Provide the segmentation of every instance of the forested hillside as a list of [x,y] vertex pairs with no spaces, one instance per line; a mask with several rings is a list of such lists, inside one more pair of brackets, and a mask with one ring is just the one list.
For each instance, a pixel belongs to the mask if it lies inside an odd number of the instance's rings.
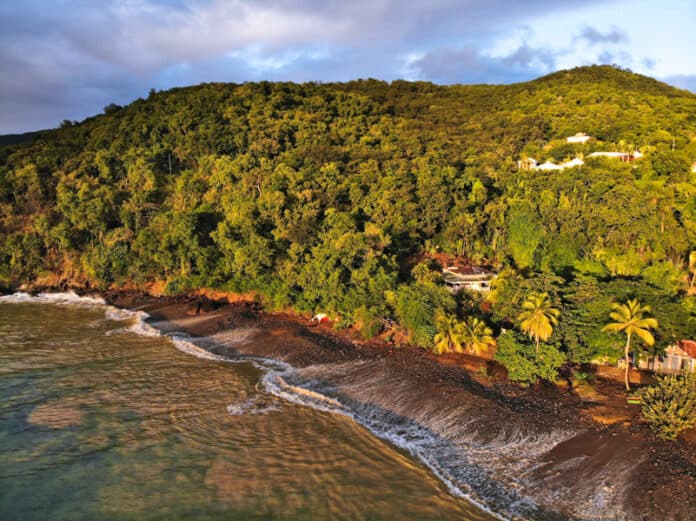
[[[165,281],[170,294],[200,287],[257,292],[269,307],[326,312],[370,336],[379,331],[381,318],[394,318],[413,343],[432,344],[438,315],[478,316],[495,329],[513,322],[529,292],[547,292],[562,314],[550,342],[567,359],[580,362],[615,352],[622,340],[600,330],[614,301],[637,296],[659,320],[657,349],[674,339],[696,337],[696,301],[689,295],[689,252],[696,248],[696,175],[689,170],[696,159],[696,95],[607,65],[563,71],[526,83],[504,86],[439,86],[422,82],[360,80],[343,84],[283,83],[209,84],[154,93],[125,107],[108,106],[104,114],[42,134],[34,142],[0,149],[0,282],[8,287],[52,273],[97,287]],[[438,270],[418,255],[430,252],[450,253],[495,269],[501,274],[485,306],[478,295],[451,296],[440,282]],[[641,150],[645,157],[630,164],[610,159],[587,160],[581,167],[552,172],[517,170],[517,159],[524,156],[561,161],[597,150]],[[597,139],[583,145],[566,144],[565,137],[584,131]]]

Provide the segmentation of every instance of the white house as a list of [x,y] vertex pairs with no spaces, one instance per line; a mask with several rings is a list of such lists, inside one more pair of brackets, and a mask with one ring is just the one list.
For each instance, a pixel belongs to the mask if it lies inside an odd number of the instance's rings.
[[576,158],[560,164],[556,164],[549,161],[530,169],[539,170],[549,171],[558,170],[562,170],[566,168],[571,168],[583,165],[584,161],[579,158]]
[[687,340],[683,340],[675,344],[668,347],[663,355],[658,355],[647,358],[642,358],[638,360],[638,368],[645,369],[664,374],[680,374],[684,372],[696,372],[696,341]]
[[561,166],[553,163],[549,161],[546,161],[546,162],[536,167],[537,168],[535,169],[548,171],[553,170],[561,170],[564,168]]
[[576,157],[576,158],[561,164],[562,168],[571,168],[579,166],[581,166],[585,163],[582,159]]
[[567,143],[576,143],[583,144],[587,142],[592,137],[581,132],[579,132],[572,136],[566,138]]
[[605,157],[610,158],[619,159],[623,162],[631,162],[635,160],[644,157],[642,153],[638,151],[634,151],[633,153],[613,151],[606,151],[602,152],[593,152],[586,157]]

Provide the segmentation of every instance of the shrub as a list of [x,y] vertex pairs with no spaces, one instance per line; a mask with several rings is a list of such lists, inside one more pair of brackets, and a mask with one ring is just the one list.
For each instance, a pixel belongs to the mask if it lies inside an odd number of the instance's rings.
[[696,374],[690,374],[685,376],[669,376],[659,377],[657,384],[643,389],[639,393],[642,400],[642,415],[659,437],[666,439],[675,439],[679,433],[691,427],[696,426]]
[[379,333],[381,326],[380,322],[373,312],[363,305],[354,311],[353,316],[354,322],[356,327],[360,332],[363,338],[367,340],[371,339]]
[[535,352],[535,346],[526,336],[512,331],[507,331],[499,336],[497,343],[497,349],[494,359],[506,367],[509,380],[525,384],[533,384],[542,379],[554,382],[557,378],[559,369],[564,361],[563,354],[551,344],[545,343],[540,344],[538,357]]
[[575,381],[579,384],[586,383],[590,385],[594,385],[596,381],[596,377],[594,373],[581,371],[574,372],[574,377]]
[[164,294],[169,296],[173,296],[185,293],[191,287],[189,281],[185,279],[181,278],[174,278],[167,281],[164,290]]
[[390,291],[385,293],[388,303],[393,307],[398,323],[406,329],[411,343],[428,348],[432,346],[434,336],[437,332],[435,325],[435,316],[438,309],[450,314],[455,308],[455,302],[453,298],[443,286],[439,286],[432,282],[427,281],[422,283],[405,284],[398,287],[396,291]]

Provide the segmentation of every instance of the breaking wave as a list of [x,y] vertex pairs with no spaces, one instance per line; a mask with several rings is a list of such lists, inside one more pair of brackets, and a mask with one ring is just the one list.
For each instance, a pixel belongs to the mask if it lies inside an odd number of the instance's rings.
[[80,296],[73,292],[43,293],[33,296],[25,292],[16,292],[12,294],[0,297],[0,302],[11,303],[43,303],[63,305],[72,305],[86,307],[105,306],[105,301],[101,297],[91,296]]

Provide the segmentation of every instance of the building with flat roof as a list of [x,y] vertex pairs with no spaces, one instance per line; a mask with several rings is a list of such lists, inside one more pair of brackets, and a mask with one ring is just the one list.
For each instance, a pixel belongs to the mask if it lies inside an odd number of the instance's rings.
[[496,274],[479,267],[460,268],[452,266],[443,269],[443,280],[449,291],[454,294],[458,293],[462,290],[467,290],[485,292],[490,291],[491,287],[491,282],[496,278]]
[[572,136],[566,138],[567,143],[576,143],[583,144],[587,142],[592,137],[582,132],[579,132]]

